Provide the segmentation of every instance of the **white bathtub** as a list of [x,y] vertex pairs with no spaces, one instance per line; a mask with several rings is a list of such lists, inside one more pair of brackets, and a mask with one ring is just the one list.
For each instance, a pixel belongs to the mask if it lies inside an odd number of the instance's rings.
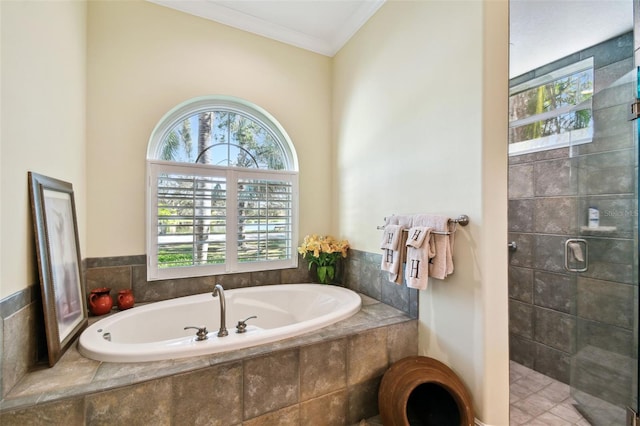
[[[78,347],[81,354],[95,360],[113,362],[130,362],[153,361],[203,355],[244,348],[287,338],[318,329],[354,315],[360,309],[361,299],[354,291],[335,286],[314,284],[286,284],[226,290],[226,326],[230,335],[223,337],[216,336],[220,325],[220,305],[218,297],[214,298],[211,292],[138,306],[115,314],[98,321],[86,329],[80,336]],[[209,333],[206,340],[196,341],[196,329],[183,330],[186,326],[206,327]],[[247,321],[246,333],[236,334],[236,323],[254,315],[258,318]]]

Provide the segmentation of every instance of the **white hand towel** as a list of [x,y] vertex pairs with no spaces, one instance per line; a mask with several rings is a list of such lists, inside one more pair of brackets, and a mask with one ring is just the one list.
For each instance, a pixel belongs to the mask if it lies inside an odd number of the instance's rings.
[[402,226],[395,224],[387,224],[384,229],[383,236],[380,247],[382,249],[398,250],[398,245],[402,231]]
[[443,279],[453,273],[454,267],[452,256],[454,243],[454,235],[455,225],[449,224],[449,218],[445,216],[431,215],[415,215],[413,218],[413,226],[423,226],[432,228],[432,231],[450,232],[450,235],[444,235],[432,233],[432,237],[435,247],[435,255],[431,261],[429,268],[429,275],[434,278]]
[[409,230],[406,246],[407,250],[405,272],[405,279],[407,287],[425,290],[428,284],[429,270],[429,261],[436,255],[434,242],[431,233],[431,228],[425,227],[414,227]]
[[[381,248],[383,252],[382,256],[381,269],[382,271],[386,271],[390,274],[397,274],[397,264],[394,264],[394,252],[397,251],[397,244],[393,249],[389,247],[383,247],[381,243]],[[394,214],[390,217],[385,218],[385,230],[384,234],[387,235],[387,230],[391,226],[398,228],[397,218]],[[402,228],[397,231],[398,236],[401,236],[402,232]],[[383,242],[385,241],[383,235]]]
[[397,225],[401,228],[398,232],[398,243],[396,250],[388,249],[383,249],[383,252],[381,266],[381,270],[385,271],[389,273],[389,281],[394,282],[397,284],[403,284],[403,279],[402,266],[406,253],[405,247],[407,234],[403,231],[411,227],[412,217],[404,215],[394,215],[386,219],[385,230],[388,225]]

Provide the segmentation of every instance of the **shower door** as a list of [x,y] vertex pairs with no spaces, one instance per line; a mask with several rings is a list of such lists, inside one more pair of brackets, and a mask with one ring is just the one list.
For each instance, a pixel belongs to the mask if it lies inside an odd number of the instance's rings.
[[575,235],[565,241],[565,267],[575,279],[575,320],[570,365],[571,394],[583,416],[593,425],[634,425],[628,409],[638,412],[638,142],[638,120],[633,121],[631,106],[640,95],[638,91],[638,69],[634,63],[632,43],[634,38],[631,34],[625,41],[631,44],[623,57],[602,67],[594,66],[594,92],[592,100],[594,131],[592,143],[571,147],[571,169],[577,190],[575,202]]

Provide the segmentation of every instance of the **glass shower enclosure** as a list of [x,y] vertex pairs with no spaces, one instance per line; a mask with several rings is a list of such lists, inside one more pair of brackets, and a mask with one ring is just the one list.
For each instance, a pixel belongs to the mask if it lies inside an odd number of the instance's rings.
[[569,147],[576,184],[576,234],[564,240],[564,270],[575,279],[575,322],[570,363],[570,378],[571,394],[583,416],[594,425],[627,425],[627,408],[637,412],[638,334],[638,122],[633,120],[630,108],[638,96],[638,74],[633,55],[633,33],[618,39],[615,46],[604,43],[602,55],[619,54],[619,60],[611,61],[598,68],[598,58],[596,50],[594,70],[594,91],[592,101],[594,131],[592,143]]
[[[638,122],[631,110],[639,97],[638,37],[633,30],[589,47],[510,81],[512,102],[521,102],[519,113],[510,112],[509,204],[509,241],[513,243],[509,266],[510,354],[512,360],[568,384],[575,407],[592,425],[638,425],[638,329],[639,305],[638,282]],[[527,100],[514,100],[514,93],[532,93],[521,95],[537,104],[525,114]],[[636,8],[634,29],[639,27],[638,0],[627,0]]]

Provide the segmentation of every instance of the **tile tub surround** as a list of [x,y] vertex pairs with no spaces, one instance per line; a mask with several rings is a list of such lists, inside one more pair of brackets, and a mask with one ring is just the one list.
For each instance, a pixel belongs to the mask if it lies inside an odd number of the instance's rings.
[[309,419],[322,419],[324,424],[347,425],[377,414],[377,390],[383,374],[391,364],[405,357],[417,354],[417,321],[398,310],[362,294],[363,308],[355,316],[318,331],[295,338],[243,350],[192,358],[133,364],[97,362],[80,356],[74,345],[54,367],[30,372],[17,384],[0,404],[0,423],[4,425],[18,425],[45,419],[68,424],[137,423],[144,422],[156,424],[197,424],[205,419],[216,419],[214,424],[229,425],[256,425],[269,424],[269,418],[289,419],[291,424],[308,424]]
[[349,256],[343,264],[342,279],[342,285],[354,291],[365,294],[375,299],[392,306],[406,313],[413,318],[418,318],[418,306],[419,290],[408,288],[406,284],[398,285],[388,280],[388,273],[380,270],[382,255],[381,253],[373,253],[355,250],[349,250]]
[[127,256],[86,259],[85,279],[87,296],[92,288],[107,287],[112,289],[111,294],[113,296],[123,289],[132,289],[135,297],[136,302],[153,302],[212,291],[216,284],[221,284],[226,289],[230,289],[263,285],[313,282],[313,277],[308,269],[308,263],[300,256],[297,268],[257,272],[216,275],[188,278],[147,281],[146,255]]
[[2,300],[0,304],[0,334],[2,347],[0,353],[0,386],[1,396],[5,395],[31,368],[37,364],[39,359],[46,358],[47,352],[42,303],[40,297],[40,289],[35,286],[31,286]]
[[[313,282],[313,276],[306,261],[300,257],[298,268],[281,270],[211,276],[176,280],[163,280],[150,282],[146,280],[146,259],[144,255],[84,259],[82,263],[87,292],[96,287],[110,287],[114,296],[121,289],[132,289],[137,303],[158,301],[210,291],[218,282],[228,289],[259,285]],[[28,370],[38,367],[38,361],[46,357],[46,341],[44,330],[39,285],[35,284],[0,301],[0,327],[3,349],[0,353],[0,369],[2,373],[0,383],[1,395],[5,396]],[[374,298],[401,310],[417,319],[418,291],[389,283],[379,270],[381,255],[351,249],[347,258],[340,261],[337,273],[338,280],[346,287]]]
[[[162,280],[147,282],[146,277],[146,257],[142,255],[105,258],[90,258],[86,260],[86,280],[87,296],[92,288],[109,287],[113,296],[121,289],[132,289],[137,302],[152,302],[211,291],[215,284],[222,284],[225,289],[229,289],[260,285],[314,282],[314,276],[309,270],[307,262],[300,256],[298,268],[290,269],[200,277],[184,279]],[[336,276],[336,281],[347,288],[366,295],[403,311],[417,319],[418,291],[389,282],[380,270],[381,253],[372,253],[350,249],[347,258],[339,261]]]
[[[620,386],[630,390],[629,378],[623,384],[618,378],[625,376],[620,370],[635,354],[633,346],[633,318],[637,315],[633,303],[637,296],[634,253],[637,215],[637,190],[633,181],[636,164],[632,128],[627,116],[628,102],[632,102],[634,93],[629,71],[633,69],[631,33],[571,56],[578,60],[594,55],[594,78],[596,94],[593,99],[594,137],[592,142],[569,149],[563,148],[509,157],[509,240],[517,243],[517,251],[510,253],[509,276],[509,309],[510,355],[512,360],[565,383],[571,383],[586,392],[613,403],[622,404]],[[564,268],[564,241],[568,238],[585,238],[589,245],[589,269],[581,274],[568,273]],[[617,227],[613,232],[585,231],[588,207],[594,205],[600,209],[600,225]],[[603,380],[596,381],[578,371],[589,371]],[[598,362],[597,359],[620,359],[616,364]],[[608,355],[600,358],[592,355],[606,350]]]
[[[147,282],[146,277],[146,257],[141,255],[100,258],[90,258],[83,260],[82,265],[87,297],[93,288],[108,287],[112,289],[111,295],[115,297],[121,289],[133,289],[137,303],[151,302],[211,291],[216,283],[221,283],[227,289],[257,285],[288,283],[311,282],[311,276],[306,262],[301,259],[298,268],[273,271],[212,276],[186,279]],[[42,304],[40,295],[41,291],[38,282],[0,301],[0,324],[2,348],[0,352],[0,395],[5,396],[21,378],[25,374],[30,370],[38,367],[38,363],[47,357],[47,351]]]

